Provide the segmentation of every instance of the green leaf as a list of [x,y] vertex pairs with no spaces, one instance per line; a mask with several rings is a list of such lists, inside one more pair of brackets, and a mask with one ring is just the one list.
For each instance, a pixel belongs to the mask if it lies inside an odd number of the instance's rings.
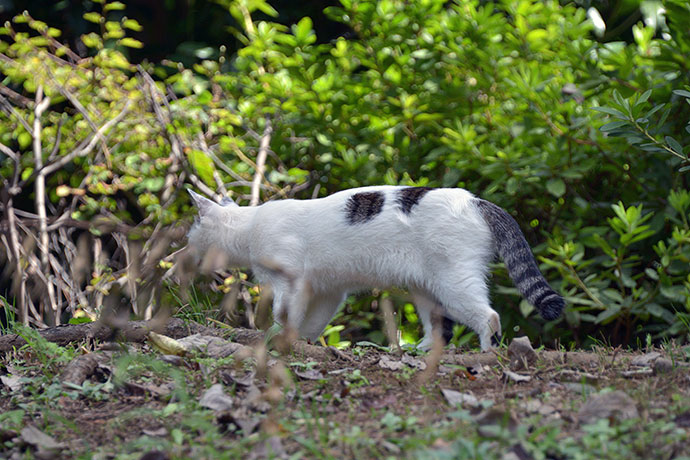
[[604,106],[600,106],[602,107],[592,107],[593,110],[605,113],[621,119],[627,120],[629,118],[625,114],[616,109]]
[[127,19],[122,22],[122,26],[125,28],[135,31],[142,31],[143,27],[136,20],[132,19]]
[[647,276],[655,281],[659,279],[658,273],[657,271],[650,268],[647,268],[644,270]]
[[104,19],[99,13],[95,12],[88,12],[83,15],[84,19],[90,22],[98,24],[105,20]]
[[137,49],[143,48],[144,44],[140,41],[129,37],[125,37],[121,39],[120,38],[119,43],[120,45],[131,48],[139,48]]
[[200,178],[208,185],[215,188],[216,184],[214,178],[215,167],[212,159],[202,151],[193,149],[188,152],[188,158],[190,163]]
[[549,180],[546,185],[547,190],[554,196],[558,198],[564,195],[566,190],[566,186],[563,180],[559,178],[555,178]]
[[142,181],[141,185],[147,190],[151,192],[159,192],[163,187],[166,180],[162,177],[155,177],[151,178],[147,178]]
[[312,20],[308,17],[304,17],[294,26],[293,31],[296,38],[300,43],[307,43],[310,37],[313,33],[312,28]]
[[203,92],[199,94],[198,98],[198,102],[201,104],[205,105],[211,102],[213,98],[213,97],[210,91],[206,90],[203,91]]
[[68,324],[81,324],[90,323],[93,321],[87,316],[84,316],[80,317],[74,317],[69,319]]
[[677,140],[670,136],[665,136],[665,140],[668,145],[675,151],[682,154],[683,150],[683,148]]
[[645,118],[649,119],[651,116],[652,115],[665,106],[665,104],[658,104],[655,106],[645,114],[644,118]]
[[621,305],[617,304],[610,305],[596,317],[596,323],[604,325],[609,323],[615,319],[620,315],[621,311]]
[[119,10],[124,10],[126,7],[124,3],[117,1],[113,2],[107,3],[104,6],[104,11]]
[[402,73],[400,69],[396,64],[392,64],[384,73],[384,78],[397,85],[399,85],[401,81],[402,77]]
[[673,94],[674,94],[688,98],[690,98],[690,91],[684,90],[672,90]]
[[607,132],[612,131],[621,127],[629,124],[629,122],[620,120],[616,120],[605,124],[600,127],[600,131],[605,132]]
[[81,40],[84,45],[90,48],[102,49],[103,45],[102,38],[98,34],[94,33],[90,33],[81,36]]
[[542,29],[534,29],[527,33],[526,37],[527,41],[533,44],[544,41],[548,36],[548,32],[546,30]]
[[650,96],[652,92],[652,90],[647,90],[641,95],[635,103],[634,105],[637,106],[642,104],[646,102]]

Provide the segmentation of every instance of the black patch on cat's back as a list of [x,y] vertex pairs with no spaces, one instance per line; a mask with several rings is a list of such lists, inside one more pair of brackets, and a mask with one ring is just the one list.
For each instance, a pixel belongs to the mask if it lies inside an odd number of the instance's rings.
[[397,191],[397,197],[396,201],[400,206],[401,209],[404,214],[410,214],[414,206],[417,205],[420,201],[432,188],[428,187],[406,187]]
[[349,197],[346,206],[347,219],[349,224],[357,224],[366,222],[372,219],[382,211],[385,199],[383,192],[359,192],[361,193],[356,193]]

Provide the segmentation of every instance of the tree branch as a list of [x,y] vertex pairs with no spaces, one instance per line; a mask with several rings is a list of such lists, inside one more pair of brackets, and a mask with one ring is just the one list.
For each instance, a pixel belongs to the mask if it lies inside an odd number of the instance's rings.
[[113,126],[120,122],[128,112],[131,105],[131,100],[128,99],[125,104],[122,110],[117,116],[103,124],[91,137],[89,141],[82,147],[76,149],[54,162],[43,167],[38,173],[46,176],[60,169],[76,158],[89,154],[97,142],[102,138],[103,134]]
[[262,136],[260,140],[259,151],[257,155],[256,168],[251,188],[251,195],[250,206],[255,206],[259,204],[260,196],[260,185],[264,175],[266,158],[267,156],[273,129],[270,119],[267,116],[266,121],[266,125]]
[[[50,281],[51,275],[49,260],[49,241],[47,229],[47,218],[45,198],[46,197],[45,182],[45,174],[38,173],[35,183],[35,204],[39,220],[39,232],[40,270],[46,278],[46,288],[48,295],[49,304],[51,309],[50,321],[52,324],[57,312],[57,307],[53,285]],[[35,170],[41,171],[43,167],[42,132],[41,117],[50,104],[50,98],[43,95],[43,87],[39,85],[36,92],[35,101],[33,127],[32,131],[34,160]]]

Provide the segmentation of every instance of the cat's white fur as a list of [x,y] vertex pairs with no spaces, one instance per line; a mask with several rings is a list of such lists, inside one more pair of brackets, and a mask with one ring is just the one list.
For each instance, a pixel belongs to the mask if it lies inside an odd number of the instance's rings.
[[[424,196],[411,212],[405,214],[396,202],[396,195],[402,187],[379,186],[346,190],[320,199],[270,201],[256,207],[241,207],[234,204],[219,205],[192,192],[201,216],[189,233],[189,244],[200,257],[210,250],[222,250],[231,266],[251,268],[260,282],[271,284],[274,294],[274,319],[286,319],[304,338],[317,339],[350,292],[366,289],[399,286],[407,288],[413,297],[426,333],[420,347],[429,347],[432,339],[432,312],[438,308],[444,315],[473,329],[478,334],[482,350],[490,348],[492,335],[500,333],[499,316],[490,306],[486,281],[488,265],[495,253],[491,231],[479,212],[471,193],[462,189],[436,189]],[[386,199],[378,216],[362,223],[349,222],[344,211],[351,196],[362,192],[382,192]]]

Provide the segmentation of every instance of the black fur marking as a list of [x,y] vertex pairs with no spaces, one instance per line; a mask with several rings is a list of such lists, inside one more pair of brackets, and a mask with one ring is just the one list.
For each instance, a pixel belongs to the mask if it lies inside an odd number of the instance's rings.
[[352,195],[348,200],[346,206],[347,219],[349,224],[357,224],[366,222],[372,219],[382,211],[385,199],[384,194],[380,192],[361,192]]
[[418,204],[425,194],[433,189],[429,187],[407,187],[399,190],[397,193],[397,197],[396,202],[400,205],[401,209],[404,214],[410,214],[414,206]]
[[501,342],[502,339],[501,334],[497,333],[494,333],[491,337],[491,345],[494,346],[499,346]]

